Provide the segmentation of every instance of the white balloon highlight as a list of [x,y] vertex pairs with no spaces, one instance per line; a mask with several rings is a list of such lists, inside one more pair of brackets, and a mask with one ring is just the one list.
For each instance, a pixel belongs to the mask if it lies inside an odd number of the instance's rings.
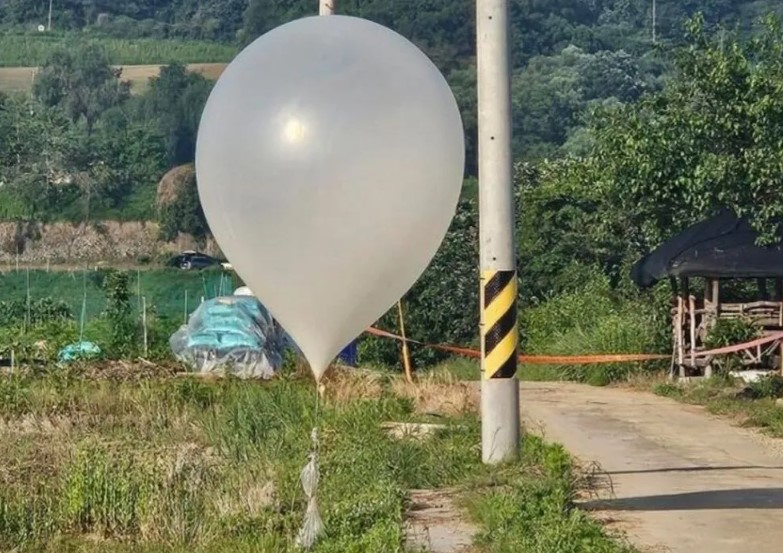
[[198,137],[196,161],[199,193],[211,230],[233,267],[301,348],[318,380],[340,350],[376,320],[412,286],[434,256],[453,217],[462,182],[464,161],[463,127],[455,99],[443,76],[418,48],[397,33],[369,21],[343,16],[305,18],[279,27],[256,40],[232,62],[216,84],[203,113]]

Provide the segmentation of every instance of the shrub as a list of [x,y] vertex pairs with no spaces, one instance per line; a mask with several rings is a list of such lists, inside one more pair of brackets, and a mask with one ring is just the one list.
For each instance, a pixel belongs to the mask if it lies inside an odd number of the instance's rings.
[[[523,312],[521,317],[525,351],[532,354],[578,355],[593,354],[654,353],[669,350],[668,335],[669,321],[662,306],[666,302],[655,294],[633,298],[624,297],[612,289],[608,277],[597,271],[585,276],[584,285],[572,291],[562,293],[538,305]],[[645,366],[637,363],[612,363],[596,365],[579,365],[554,367],[555,376],[602,385],[625,377],[630,371],[637,370]]]
[[71,310],[65,302],[48,297],[32,301],[18,300],[4,301],[0,302],[0,327],[4,327],[25,324],[33,324],[44,323],[54,321],[65,321],[72,318]]
[[750,383],[747,387],[751,397],[755,399],[770,398],[779,398],[783,397],[783,378],[779,375],[771,375]]
[[705,346],[710,349],[724,347],[753,340],[759,336],[759,330],[750,319],[744,318],[738,318],[736,319],[718,319],[705,338]]
[[106,274],[103,285],[107,301],[106,315],[111,331],[111,337],[108,345],[110,355],[118,357],[129,356],[137,345],[137,328],[132,314],[131,297],[128,273],[112,270]]

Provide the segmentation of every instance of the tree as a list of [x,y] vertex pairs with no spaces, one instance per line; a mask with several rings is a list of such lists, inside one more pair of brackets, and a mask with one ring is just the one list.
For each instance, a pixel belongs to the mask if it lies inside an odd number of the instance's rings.
[[646,247],[654,245],[673,232],[722,208],[729,208],[742,215],[748,215],[767,242],[779,234],[778,222],[783,215],[783,199],[779,194],[783,173],[783,149],[780,142],[783,131],[783,46],[780,22],[773,18],[767,20],[766,29],[754,39],[746,41],[706,34],[701,17],[690,22],[688,45],[677,52],[678,74],[661,93],[648,96],[638,104],[607,110],[595,121],[596,150],[585,164],[585,175],[609,202],[616,228],[635,229],[636,239]]
[[526,159],[535,159],[560,156],[561,148],[583,123],[583,115],[590,106],[607,101],[633,102],[653,86],[642,77],[635,59],[624,51],[613,52],[603,51],[589,53],[575,46],[569,46],[557,55],[533,57],[525,68],[514,75],[512,87],[512,96],[514,111],[515,152]]
[[35,97],[43,104],[50,107],[56,106],[62,108],[74,122],[84,121],[87,131],[91,133],[96,123],[105,111],[124,102],[129,96],[130,86],[128,82],[121,81],[121,70],[110,67],[106,52],[94,43],[84,45],[75,45],[57,50],[49,58],[36,77],[33,90]]
[[765,30],[750,41],[706,33],[701,17],[690,22],[688,44],[673,51],[678,69],[661,91],[644,96],[639,102],[599,108],[593,115],[589,128],[592,146],[589,155],[540,164],[531,170],[520,171],[520,195],[524,198],[520,219],[520,268],[526,281],[535,283],[535,293],[545,295],[569,278],[568,267],[599,266],[619,282],[632,262],[670,236],[726,207],[750,218],[765,244],[781,238],[783,170],[783,87],[783,35],[778,19],[768,19]]
[[198,193],[195,171],[191,166],[184,166],[180,175],[171,178],[182,179],[180,183],[172,183],[175,196],[160,207],[159,218],[161,239],[172,241],[180,232],[191,235],[198,240],[203,240],[210,232]]
[[150,80],[150,86],[142,101],[141,110],[142,116],[157,128],[164,141],[168,164],[172,166],[194,161],[197,131],[203,109],[213,84],[200,75],[189,71],[181,64],[172,64],[162,68],[159,75]]

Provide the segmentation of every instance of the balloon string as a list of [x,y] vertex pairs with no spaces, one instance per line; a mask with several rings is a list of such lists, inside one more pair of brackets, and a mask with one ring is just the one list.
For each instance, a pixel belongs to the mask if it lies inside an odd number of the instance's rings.
[[312,548],[323,531],[323,524],[318,507],[317,496],[318,483],[320,475],[319,453],[320,449],[318,431],[320,424],[320,399],[321,391],[316,384],[316,393],[314,415],[314,426],[311,433],[311,449],[308,462],[302,470],[300,477],[303,489],[307,498],[307,505],[303,523],[297,538],[297,545],[307,550]]

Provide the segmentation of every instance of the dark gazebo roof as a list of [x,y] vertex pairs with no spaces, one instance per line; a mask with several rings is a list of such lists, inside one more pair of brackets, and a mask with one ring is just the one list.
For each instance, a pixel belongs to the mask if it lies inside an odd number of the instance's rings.
[[760,247],[755,244],[758,235],[746,219],[736,217],[732,212],[724,211],[718,215],[690,227],[670,239],[635,263],[631,270],[631,278],[639,287],[646,288],[667,277],[753,278],[774,278],[783,277],[783,244],[767,247]]

